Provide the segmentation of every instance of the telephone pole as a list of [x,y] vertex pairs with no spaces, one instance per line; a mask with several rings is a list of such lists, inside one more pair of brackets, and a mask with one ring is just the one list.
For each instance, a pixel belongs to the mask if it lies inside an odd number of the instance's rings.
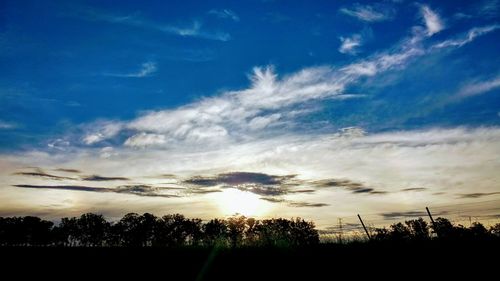
[[341,244],[343,243],[342,238],[343,231],[342,226],[342,218],[338,218],[339,230],[339,243]]
[[371,237],[362,219],[358,213],[357,217],[358,215],[358,218],[360,221],[362,225],[369,240],[371,240]]
[[435,221],[434,220],[428,207],[426,207],[426,210],[429,217],[433,226],[435,232],[437,236],[439,236],[438,231],[436,227]]

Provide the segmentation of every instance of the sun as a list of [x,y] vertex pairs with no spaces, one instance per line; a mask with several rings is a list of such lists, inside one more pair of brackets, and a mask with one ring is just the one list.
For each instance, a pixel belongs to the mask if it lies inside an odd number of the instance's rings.
[[217,194],[215,201],[223,214],[224,215],[229,215],[240,214],[248,217],[257,216],[261,216],[265,214],[269,211],[270,207],[268,203],[260,199],[258,195],[247,191],[243,191],[236,189],[226,189],[222,192]]

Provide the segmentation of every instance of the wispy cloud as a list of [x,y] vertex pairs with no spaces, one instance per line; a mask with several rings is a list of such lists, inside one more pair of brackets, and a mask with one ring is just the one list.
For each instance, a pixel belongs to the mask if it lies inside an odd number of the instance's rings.
[[477,81],[470,83],[464,86],[459,90],[455,96],[455,98],[464,98],[468,97],[482,94],[491,91],[500,87],[500,76],[498,76],[494,78],[489,80],[483,81]]
[[1,120],[0,121],[0,130],[5,129],[5,130],[9,129],[13,129],[17,127],[18,126],[14,123]]
[[370,5],[364,5],[356,3],[348,7],[344,7],[339,10],[340,12],[366,22],[379,22],[393,19],[396,12],[394,8],[386,4],[379,4],[381,3]]
[[140,69],[138,71],[130,73],[106,73],[103,75],[107,76],[120,77],[124,77],[141,78],[150,76],[158,70],[157,66],[158,65],[154,62],[149,61],[142,64]]
[[323,203],[319,203],[301,202],[291,202],[290,201],[289,206],[294,207],[322,207],[329,206],[329,204]]
[[[381,216],[385,218],[390,220],[403,219],[409,217],[423,217],[427,216],[427,213],[422,211],[408,211],[404,212],[394,212],[382,213]],[[446,212],[434,212],[434,215],[438,216],[445,215],[448,213]]]
[[130,147],[159,147],[174,146],[181,143],[195,145],[202,143],[208,147],[226,145],[235,141],[248,140],[290,129],[296,125],[295,120],[311,112],[300,106],[305,103],[346,96],[345,89],[363,79],[396,69],[403,69],[415,59],[430,53],[448,49],[458,48],[473,41],[476,37],[488,33],[490,29],[479,32],[472,29],[468,32],[476,35],[462,44],[443,44],[451,39],[443,41],[427,48],[422,43],[427,37],[428,33],[414,32],[412,36],[404,39],[391,48],[346,65],[337,67],[325,66],[306,68],[292,74],[281,77],[277,74],[272,66],[254,68],[253,73],[250,77],[251,85],[246,89],[235,91],[227,91],[217,96],[206,98],[178,108],[146,112],[134,119],[124,122],[101,121],[90,125],[83,139],[84,144],[93,145],[118,136],[127,138],[121,143]]
[[83,8],[76,16],[83,19],[93,21],[99,21],[147,29],[154,30],[161,32],[172,34],[184,37],[193,37],[212,40],[223,41],[227,41],[231,39],[230,34],[220,31],[210,31],[204,30],[201,22],[197,20],[190,21],[190,23],[177,25],[158,23],[141,17],[138,13],[124,16],[115,15],[95,10],[96,9]]
[[498,16],[500,9],[500,0],[484,0],[482,1],[477,1],[473,7],[468,9],[461,9],[461,11],[455,14],[454,13],[454,18],[459,20],[468,19],[466,20],[479,18],[484,19],[492,19]]
[[358,49],[361,45],[362,44],[361,37],[359,34],[355,34],[350,37],[339,37],[341,44],[338,50],[340,53],[354,55],[358,53]]
[[490,192],[484,193],[480,192],[478,193],[471,193],[459,194],[459,197],[462,198],[472,199],[484,197],[489,196],[496,195],[500,194],[500,192]]
[[465,35],[458,37],[454,39],[445,40],[445,41],[433,45],[433,48],[440,48],[457,47],[461,47],[473,41],[476,37],[481,36],[494,31],[500,28],[500,25],[495,24],[493,25],[473,28],[466,33]]
[[229,9],[213,9],[208,12],[208,13],[215,16],[219,18],[226,19],[230,19],[236,22],[240,21],[240,19],[238,15],[233,11]]
[[234,188],[245,191],[264,196],[277,196],[295,192],[289,188],[297,185],[294,175],[279,176],[262,173],[244,172],[232,172],[230,173],[225,173],[210,177],[196,176],[183,181],[184,184],[207,187],[220,186],[224,188]]
[[37,171],[31,172],[17,172],[13,174],[15,175],[22,176],[37,177],[49,179],[54,180],[75,180],[78,178],[75,178],[60,176],[49,174],[44,172],[43,170],[37,169]]
[[488,18],[498,17],[498,14],[500,10],[500,1],[498,0],[486,0],[481,2],[477,10],[478,10],[478,15]]
[[385,194],[388,192],[377,190],[373,188],[368,187],[363,184],[358,182],[354,182],[350,180],[328,179],[324,180],[321,180],[313,182],[312,185],[318,187],[322,188],[327,187],[339,187],[347,190],[350,191],[355,194]]
[[133,185],[121,186],[114,188],[108,188],[87,186],[75,185],[41,185],[19,184],[15,185],[15,187],[23,188],[38,189],[66,190],[73,191],[95,192],[102,193],[114,193],[135,195],[139,196],[148,197],[158,197],[167,198],[180,197],[177,195],[160,193],[158,188],[153,187],[145,185]]
[[58,168],[54,170],[57,171],[68,173],[77,173],[75,174],[81,173],[81,171],[76,169],[61,168]]
[[81,179],[84,181],[127,181],[130,179],[123,177],[108,177],[96,175],[91,175],[89,176],[83,176]]
[[443,30],[445,27],[439,15],[428,6],[426,5],[421,5],[420,8],[423,19],[427,29],[427,35],[430,36]]
[[84,126],[83,130],[88,132],[81,138],[82,142],[87,145],[92,145],[100,142],[107,139],[114,137],[119,134],[123,127],[122,122],[116,121],[106,120],[108,121],[97,121],[90,125]]

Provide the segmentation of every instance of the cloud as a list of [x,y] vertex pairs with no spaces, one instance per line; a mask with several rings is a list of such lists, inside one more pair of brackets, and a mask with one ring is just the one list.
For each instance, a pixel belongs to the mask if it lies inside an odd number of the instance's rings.
[[44,185],[34,185],[22,184],[18,184],[13,186],[22,188],[43,189],[49,189],[66,190],[79,191],[100,192],[110,192],[111,190],[107,188],[95,187],[84,186],[72,185],[58,185],[54,186]]
[[484,0],[486,1],[482,1],[482,2],[478,8],[477,11],[478,16],[480,16],[484,18],[493,18],[497,17],[500,9],[500,1],[496,0]]
[[[82,176],[78,178],[76,177],[71,177],[61,176],[49,174],[45,172],[41,169],[37,168],[34,172],[16,172],[12,175],[25,176],[34,177],[38,177],[53,180],[70,180],[74,181],[78,180],[87,181],[111,181],[126,180],[130,179],[123,177],[107,177],[96,175]],[[80,173],[80,170],[72,169],[56,169],[56,171],[59,171],[73,173]]]
[[141,133],[133,135],[126,140],[124,144],[125,146],[136,147],[146,147],[151,146],[162,145],[166,143],[166,139],[165,135],[141,132]]
[[114,193],[135,195],[139,196],[148,197],[158,197],[169,198],[178,197],[177,195],[165,194],[158,193],[158,190],[159,189],[144,185],[139,185],[121,186],[114,188],[107,188],[86,186],[74,185],[36,185],[20,184],[19,184],[13,186],[22,188],[39,189],[67,190],[74,191],[97,192],[102,193]]
[[416,58],[445,49],[461,47],[462,45],[449,45],[439,48],[433,47],[425,48],[421,42],[427,38],[427,33],[416,31],[411,36],[403,39],[391,48],[343,66],[319,66],[306,68],[288,75],[278,75],[272,66],[254,68],[250,80],[250,86],[245,89],[233,91],[226,91],[218,95],[201,99],[192,103],[177,108],[144,112],[134,119],[126,121],[99,121],[89,125],[81,141],[86,145],[109,144],[106,140],[113,140],[130,147],[175,147],[179,145],[197,147],[201,144],[206,148],[211,148],[273,135],[290,131],[298,126],[296,120],[316,110],[310,105],[321,100],[345,97],[347,88],[352,86],[366,78],[378,75],[390,71],[404,68]]
[[83,143],[87,145],[92,145],[113,137],[119,134],[124,127],[122,123],[123,122],[107,120],[105,121],[97,121],[87,125],[88,126],[84,126],[83,130],[86,131],[84,136],[82,138]]
[[290,201],[289,206],[294,207],[322,207],[329,206],[329,204],[322,203],[318,203],[302,202],[291,202]]
[[260,197],[259,199],[273,203],[279,203],[286,202],[286,200],[282,198],[270,197]]
[[496,0],[485,0],[480,2],[471,9],[463,9],[459,12],[454,14],[454,18],[461,20],[466,19],[466,20],[479,18],[484,20],[485,19],[493,19],[497,17],[500,9],[500,1]]
[[227,41],[231,39],[230,34],[219,31],[209,31],[202,29],[203,26],[201,22],[195,20],[188,24],[180,25],[165,24],[156,22],[140,17],[139,13],[123,16],[115,15],[96,10],[97,9],[81,8],[75,16],[82,19],[92,21],[100,21],[113,24],[117,24],[146,29],[159,31],[165,33],[172,34],[183,37],[190,37],[220,41]]
[[314,186],[322,188],[329,187],[340,187],[344,189],[348,190],[355,194],[385,194],[388,192],[383,191],[379,191],[372,188],[367,187],[363,184],[358,182],[354,182],[350,180],[342,179],[326,179],[312,182]]
[[491,91],[500,87],[500,76],[498,76],[494,78],[489,80],[483,81],[476,81],[472,83],[467,84],[460,89],[455,95],[455,98],[464,98],[479,95]]
[[35,177],[39,177],[54,180],[76,180],[76,178],[67,177],[54,175],[43,172],[43,170],[37,169],[37,171],[35,172],[17,172],[13,174],[15,175],[26,176]]
[[13,123],[4,121],[2,120],[0,120],[0,130],[2,130],[13,129],[17,127],[17,125]]
[[432,48],[440,48],[457,47],[461,47],[473,41],[476,37],[481,36],[496,30],[500,27],[500,25],[494,24],[496,25],[492,25],[481,27],[477,27],[473,28],[466,33],[466,35],[455,39],[449,39],[434,45],[433,46]]
[[252,193],[265,196],[276,196],[290,193],[289,186],[293,186],[297,184],[294,181],[295,175],[289,175],[283,176],[269,175],[264,173],[242,172],[232,172],[230,173],[225,173],[210,177],[195,176],[183,181],[183,183],[191,185],[206,187],[222,186],[224,188],[235,188],[244,191],[252,192]]
[[372,5],[364,5],[356,3],[348,7],[340,8],[340,12],[349,16],[354,17],[362,21],[369,22],[379,22],[393,19],[396,13],[395,9],[391,6],[384,4],[379,3]]
[[81,173],[81,171],[76,169],[61,168],[58,168],[54,170],[57,171],[69,173]]
[[163,188],[153,187],[149,185],[122,185],[124,186],[119,186],[113,189],[113,192],[125,194],[129,194],[148,197],[162,197],[167,198],[180,197],[177,195],[167,194],[161,193],[161,190],[163,190]]
[[[171,201],[168,205],[154,205],[152,201],[124,202],[118,196],[115,201],[97,203],[100,199],[82,194],[78,197],[80,203],[70,208],[84,210],[90,204],[94,206],[105,206],[111,210],[122,211],[125,204],[134,208],[162,213],[172,209],[188,214],[207,213],[219,214],[213,210],[217,195],[229,188],[235,188],[256,194],[264,198],[274,198],[284,204],[274,204],[272,214],[279,216],[292,216],[294,211],[288,202],[307,202],[328,204],[323,212],[310,212],[305,207],[304,214],[322,224],[334,215],[351,214],[355,212],[371,213],[380,211],[381,206],[389,212],[411,208],[431,202],[435,205],[474,199],[457,197],[458,194],[499,192],[496,183],[500,181],[500,164],[497,160],[500,150],[500,127],[469,128],[458,127],[356,134],[352,133],[290,134],[231,144],[222,147],[193,151],[192,147],[156,148],[138,150],[125,147],[116,149],[119,155],[102,161],[99,157],[99,149],[92,147],[55,154],[34,151],[11,155],[3,154],[0,160],[0,181],[7,185],[23,184],[49,186],[34,179],[31,183],[12,175],[12,169],[28,165],[43,167],[65,166],[80,170],[87,174],[113,174],[117,171],[131,179],[140,178],[157,186],[162,179],[144,178],[144,173],[151,175],[173,174],[178,175],[172,187],[186,187],[182,190],[172,190],[182,197]],[[14,205],[19,194],[6,187],[0,194],[6,198],[12,198]],[[429,192],[414,193],[400,191],[421,186],[427,188]],[[188,200],[190,195],[206,195],[195,199],[196,204]],[[300,194],[300,190],[316,190],[310,193]],[[72,185],[87,186],[81,180]],[[382,196],[372,193],[378,191],[388,192]],[[112,186],[113,182],[104,181],[98,183]],[[482,213],[482,209],[475,209],[476,214]],[[246,171],[241,174],[227,171]],[[41,202],[38,197],[32,202]],[[55,200],[48,197],[42,200]],[[25,208],[35,208],[31,205]],[[163,193],[161,187],[158,192]]]
[[258,199],[260,199],[271,203],[287,203],[287,206],[295,208],[309,207],[322,207],[329,206],[329,204],[323,203],[315,203],[298,201],[294,201],[286,200],[282,198],[270,197],[262,197]]
[[485,193],[480,192],[476,193],[471,193],[459,194],[459,197],[462,198],[473,199],[478,198],[495,195],[500,194],[500,192],[489,192]]
[[426,188],[420,187],[417,187],[413,188],[408,188],[402,189],[399,191],[406,192],[416,192],[425,191],[428,189]]
[[129,180],[129,178],[123,177],[107,177],[96,175],[92,175],[88,176],[83,176],[82,179],[84,181],[125,181]]
[[[382,213],[381,216],[382,216],[386,219],[390,220],[403,219],[409,217],[425,217],[429,214],[423,211],[407,211],[405,212],[394,212]],[[433,215],[438,216],[445,215],[448,213],[445,211],[441,212],[433,212]]]
[[157,69],[157,64],[154,62],[149,61],[142,64],[140,69],[136,72],[120,74],[118,73],[106,73],[103,75],[107,76],[120,77],[142,78],[147,77],[156,72],[158,68]]
[[219,9],[221,10],[215,9],[213,9],[208,12],[208,13],[215,16],[219,18],[226,19],[230,19],[236,22],[240,21],[240,19],[238,15],[233,11],[228,9]]
[[361,37],[359,34],[355,34],[350,37],[339,37],[340,41],[341,41],[341,45],[338,50],[340,53],[354,55],[358,53],[358,49],[361,45],[362,41],[361,42]]
[[[294,175],[283,175],[285,176],[270,175],[263,173],[236,172],[225,173],[210,177],[194,176],[183,181],[184,184],[205,187],[214,187],[219,186],[223,188],[235,188],[242,191],[246,191],[263,196],[277,196],[293,194],[315,193],[318,189],[330,187],[340,187],[349,191],[355,194],[386,194],[387,192],[377,190],[367,187],[362,184],[348,180],[328,179],[313,181],[300,180]],[[315,189],[296,189],[294,188],[303,185],[312,187]],[[271,197],[262,197],[266,199]]]
[[423,17],[427,30],[427,35],[430,36],[443,30],[445,27],[442,21],[439,16],[435,11],[431,10],[429,6],[425,5],[421,5],[420,8],[421,13]]

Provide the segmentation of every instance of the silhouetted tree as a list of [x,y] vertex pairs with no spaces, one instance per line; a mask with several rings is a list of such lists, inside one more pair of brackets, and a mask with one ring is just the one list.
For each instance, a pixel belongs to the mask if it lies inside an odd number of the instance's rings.
[[259,236],[258,230],[261,223],[261,222],[253,218],[248,218],[247,217],[246,222],[245,243],[248,245],[254,245],[258,244]]
[[385,228],[375,228],[372,238],[377,241],[385,241],[390,240],[391,236],[391,232],[387,228],[383,227]]
[[168,215],[164,216],[159,220],[158,229],[158,233],[155,237],[154,245],[159,246],[178,247],[186,244],[188,240],[192,242],[193,241],[199,239],[199,235],[201,235],[201,221],[194,221],[186,219],[183,215],[179,214],[172,215]]
[[202,229],[203,233],[204,241],[205,244],[210,246],[217,245],[221,246],[226,245],[227,240],[228,236],[228,229],[227,224],[225,220],[217,219],[212,219],[203,225]]
[[52,243],[53,237],[52,226],[53,228],[53,223],[49,221],[43,220],[37,217],[29,216],[22,217],[2,218],[0,220],[0,244],[5,245],[15,245],[22,246],[20,245],[33,246],[48,245]]
[[490,234],[491,234],[495,237],[500,238],[500,223],[498,223],[490,227],[490,231],[489,229]]
[[228,231],[228,235],[231,245],[233,248],[239,245],[241,245],[241,243],[244,237],[245,227],[246,229],[246,220],[245,216],[233,216],[235,217],[230,217],[227,221]]
[[255,227],[259,237],[259,244],[267,246],[300,246],[311,245],[319,243],[319,233],[314,229],[315,225],[311,222],[307,222],[299,218],[290,220],[280,218],[276,219],[269,219],[261,221],[262,222]]
[[474,222],[469,228],[470,233],[472,237],[472,238],[483,239],[487,237],[489,233],[487,229],[484,226],[484,225],[479,222]]
[[391,240],[401,241],[405,240],[409,240],[411,236],[411,233],[409,228],[403,224],[399,222],[400,223],[392,224],[390,227],[390,236]]
[[110,225],[104,218],[103,216],[91,213],[87,213],[82,215],[81,215],[77,222],[78,233],[77,237],[81,244],[85,246],[103,246],[109,229]]
[[131,247],[138,247],[143,246],[143,241],[141,233],[140,224],[141,219],[139,215],[135,213],[128,213],[117,223],[114,229],[117,233],[119,238],[118,239],[119,244],[124,246]]
[[64,246],[68,245],[71,246],[77,246],[79,243],[79,232],[78,221],[76,217],[71,218],[62,218],[60,224],[55,229],[56,243],[60,244]]
[[315,230],[315,226],[313,222],[308,222],[300,218],[296,218],[295,220],[291,220],[291,244],[295,246],[301,246],[319,244],[319,233]]
[[446,239],[447,238],[451,238],[456,236],[456,232],[454,227],[452,223],[447,219],[446,218],[438,217],[435,221],[433,225],[431,227],[434,233],[440,238]]
[[410,232],[410,235],[412,239],[420,241],[425,240],[429,238],[429,231],[428,224],[421,218],[420,218],[412,220],[406,221],[405,222]]

